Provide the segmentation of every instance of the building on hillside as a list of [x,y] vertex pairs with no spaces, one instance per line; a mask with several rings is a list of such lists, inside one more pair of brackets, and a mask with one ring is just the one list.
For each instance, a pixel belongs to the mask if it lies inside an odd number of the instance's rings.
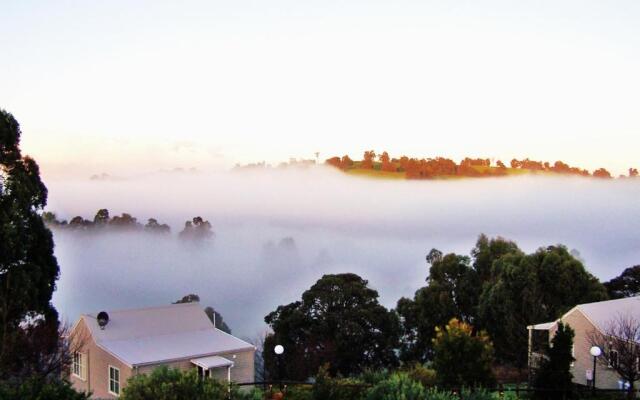
[[163,365],[184,370],[196,369],[201,376],[242,383],[254,381],[254,346],[214,327],[199,303],[185,303],[156,307],[102,312],[97,314],[83,314],[74,325],[69,335],[73,348],[78,350],[74,353],[70,380],[78,391],[91,391],[94,398],[117,398],[131,376],[149,373],[155,368]]
[[[530,371],[535,371],[544,355],[542,345],[545,341],[549,344],[557,329],[557,325],[559,321],[571,327],[575,332],[574,342],[572,352],[575,360],[571,367],[574,383],[590,386],[593,372],[593,358],[590,353],[592,345],[590,338],[594,333],[606,334],[608,327],[620,316],[630,317],[640,322],[640,296],[577,305],[556,321],[549,322],[528,326],[529,336],[529,346],[528,350]],[[624,383],[611,365],[606,366],[598,361],[596,369],[596,387],[602,389],[621,389]],[[640,360],[636,360],[636,368],[640,368]],[[613,351],[608,348],[601,351]]]

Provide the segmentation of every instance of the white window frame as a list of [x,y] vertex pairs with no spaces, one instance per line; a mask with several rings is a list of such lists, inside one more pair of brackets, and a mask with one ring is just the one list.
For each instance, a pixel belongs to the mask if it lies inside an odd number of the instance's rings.
[[[112,365],[108,365],[108,393],[118,397],[120,396],[121,387],[120,378],[120,369]],[[117,392],[112,391],[111,389],[111,385],[112,381],[116,383],[117,383]],[[112,370],[117,371],[117,380],[111,378],[111,372]]]
[[575,344],[572,344],[571,351],[571,355],[573,359],[574,360],[570,363],[570,367],[574,367],[575,365],[575,360],[576,362],[575,355]]
[[72,367],[72,375],[80,380],[85,381],[86,379],[86,354],[81,352],[74,352],[73,356]]

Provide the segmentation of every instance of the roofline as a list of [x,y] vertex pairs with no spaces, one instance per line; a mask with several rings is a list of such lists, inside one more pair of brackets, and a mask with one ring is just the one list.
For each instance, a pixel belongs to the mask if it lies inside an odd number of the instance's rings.
[[255,346],[251,345],[251,346],[246,347],[220,351],[211,353],[198,354],[180,357],[178,358],[160,360],[152,361],[141,363],[135,363],[131,364],[131,367],[140,367],[158,364],[162,364],[179,361],[187,360],[192,358],[196,358],[219,355],[231,352],[241,352],[249,350],[255,350]]
[[[529,325],[527,327],[528,330],[534,330],[536,325],[551,323],[555,325],[556,324],[563,319],[575,311],[579,312],[593,327],[601,333],[603,333],[599,326],[593,322],[581,308],[580,309],[581,304],[575,306],[571,309],[565,313],[559,318],[554,321],[545,322],[537,324]],[[584,304],[590,304],[589,302]]]
[[[157,309],[186,306],[193,305],[200,305],[200,303],[196,301],[191,302],[179,303],[174,303],[163,305],[150,306],[146,307],[136,308],[125,308],[109,310],[100,310],[109,313],[125,312],[134,311],[141,311]],[[89,316],[95,318],[89,313],[84,313],[80,316]]]
[[254,345],[246,341],[222,330],[216,327],[215,324],[214,325],[212,321],[213,328],[221,333],[234,338],[241,341],[254,348],[254,350],[257,350],[257,347]]

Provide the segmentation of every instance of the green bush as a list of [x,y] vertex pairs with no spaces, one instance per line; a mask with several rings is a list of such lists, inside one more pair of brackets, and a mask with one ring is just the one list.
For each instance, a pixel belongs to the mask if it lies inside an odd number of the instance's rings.
[[425,400],[426,391],[422,384],[417,381],[412,379],[405,373],[396,373],[389,378],[380,382],[368,391],[366,399],[369,400]]
[[265,400],[265,394],[260,388],[254,388],[250,390],[238,390],[232,400]]
[[313,400],[313,391],[311,386],[289,386],[286,391],[285,400]]
[[312,400],[363,400],[366,393],[366,384],[356,379],[348,379],[332,378],[328,372],[328,366],[326,365],[321,367],[316,377],[316,382],[313,386],[312,393]]
[[437,382],[436,370],[428,368],[423,365],[419,363],[414,363],[407,371],[408,376],[412,379],[419,382],[426,388],[435,386]]
[[374,385],[390,377],[389,371],[385,369],[381,370],[366,369],[358,376],[358,380],[367,385]]
[[89,394],[79,393],[72,388],[69,382],[62,380],[51,380],[47,381],[33,378],[22,382],[0,382],[0,399],[5,400],[86,400],[89,398]]
[[[127,381],[127,386],[123,389],[122,400],[174,400],[179,399],[202,400],[223,400],[229,397],[229,386],[213,379],[201,379],[197,374],[195,370],[185,372],[175,369],[164,367],[158,367],[149,375],[143,374],[134,376]],[[237,389],[232,388],[234,398],[237,394]]]

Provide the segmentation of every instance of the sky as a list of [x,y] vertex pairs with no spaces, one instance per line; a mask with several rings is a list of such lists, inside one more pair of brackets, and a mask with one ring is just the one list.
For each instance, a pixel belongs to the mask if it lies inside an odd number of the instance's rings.
[[88,175],[96,173],[124,174],[176,168],[225,169],[237,163],[287,161],[290,157],[313,158],[316,151],[324,158],[345,153],[357,158],[367,149],[424,157],[440,155],[458,160],[469,155],[507,160],[514,157],[567,162],[591,169],[603,166],[618,174],[638,164],[637,150],[640,146],[640,23],[640,1],[404,1],[179,1],[42,2],[4,0],[0,16],[0,106],[14,114],[23,127],[23,151],[36,157],[46,176]]

